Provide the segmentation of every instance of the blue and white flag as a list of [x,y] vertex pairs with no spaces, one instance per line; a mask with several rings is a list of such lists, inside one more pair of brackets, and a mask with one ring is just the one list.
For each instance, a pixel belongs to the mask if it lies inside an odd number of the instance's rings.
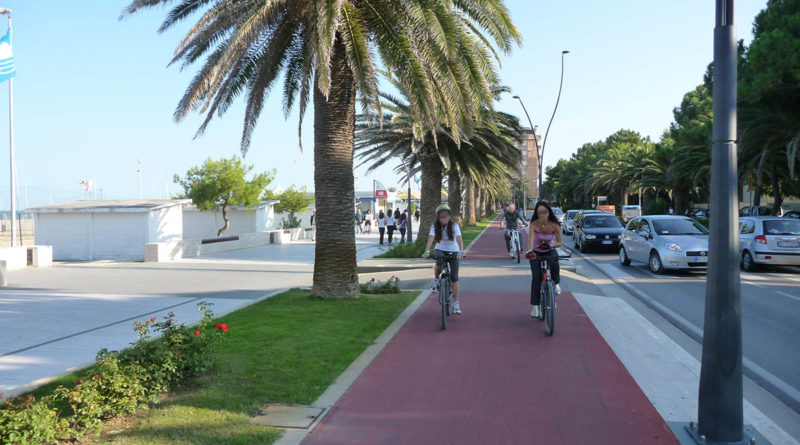
[[15,76],[16,76],[16,70],[12,54],[11,41],[11,29],[0,40],[0,82],[3,82]]

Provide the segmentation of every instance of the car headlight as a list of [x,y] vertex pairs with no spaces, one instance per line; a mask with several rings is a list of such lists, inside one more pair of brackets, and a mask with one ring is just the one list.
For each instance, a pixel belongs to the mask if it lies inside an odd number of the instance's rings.
[[673,242],[674,243],[666,243],[665,246],[668,250],[673,251],[680,251],[682,250],[681,247],[677,244]]
[[596,237],[596,235],[590,234],[586,234],[585,237],[587,239],[595,239]]

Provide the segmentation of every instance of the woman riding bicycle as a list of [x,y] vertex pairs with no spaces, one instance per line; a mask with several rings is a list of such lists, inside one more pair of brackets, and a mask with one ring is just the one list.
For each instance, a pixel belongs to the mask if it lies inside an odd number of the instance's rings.
[[528,245],[533,246],[531,250],[535,253],[536,257],[529,260],[532,273],[531,298],[530,302],[532,306],[531,317],[538,317],[541,294],[542,275],[540,262],[547,259],[552,279],[555,284],[555,294],[561,293],[559,284],[560,280],[558,256],[556,248],[562,246],[560,224],[549,204],[543,201],[538,201],[535,206],[534,214],[529,226]]
[[431,228],[423,257],[429,257],[431,245],[435,240],[436,243],[434,253],[436,260],[434,286],[438,289],[438,281],[442,271],[442,267],[445,262],[449,263],[454,300],[453,309],[454,314],[461,314],[460,302],[459,267],[459,258],[463,258],[463,242],[459,225],[451,220],[451,212],[448,205],[443,204],[436,208],[436,219]]

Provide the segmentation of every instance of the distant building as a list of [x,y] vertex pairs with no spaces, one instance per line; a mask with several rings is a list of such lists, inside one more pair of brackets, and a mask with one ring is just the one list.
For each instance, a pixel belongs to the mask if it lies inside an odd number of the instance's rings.
[[522,151],[522,158],[519,167],[519,173],[525,177],[526,192],[529,199],[529,206],[532,199],[539,197],[538,182],[539,173],[538,154],[540,149],[541,135],[539,134],[534,135],[534,131],[525,127],[523,130],[523,137],[522,141],[515,141],[515,147]]
[[151,243],[181,240],[183,232],[182,219],[182,207],[192,202],[188,200],[152,199],[154,200],[84,200],[44,206],[28,209],[34,214],[35,240],[38,245],[52,245],[54,260],[144,260],[145,243]]
[[[273,206],[281,201],[265,201],[254,207],[231,207],[227,210],[230,226],[223,236],[233,236],[256,232],[263,232],[276,229],[276,218]],[[219,229],[225,224],[220,210],[208,211],[200,211],[193,205],[186,205],[183,210],[183,239],[190,240],[197,240],[216,237]]]

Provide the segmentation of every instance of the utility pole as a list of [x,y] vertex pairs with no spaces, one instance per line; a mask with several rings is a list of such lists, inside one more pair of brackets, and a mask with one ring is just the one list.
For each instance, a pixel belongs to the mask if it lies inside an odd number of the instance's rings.
[[736,30],[734,20],[734,0],[716,0],[716,17],[714,33],[713,122],[710,208],[714,215],[710,222],[708,277],[706,283],[706,296],[697,426],[692,423],[686,429],[699,444],[736,444],[753,443],[744,439],[743,414],[741,304],[740,277],[738,263],[737,167],[736,114],[737,53]]

